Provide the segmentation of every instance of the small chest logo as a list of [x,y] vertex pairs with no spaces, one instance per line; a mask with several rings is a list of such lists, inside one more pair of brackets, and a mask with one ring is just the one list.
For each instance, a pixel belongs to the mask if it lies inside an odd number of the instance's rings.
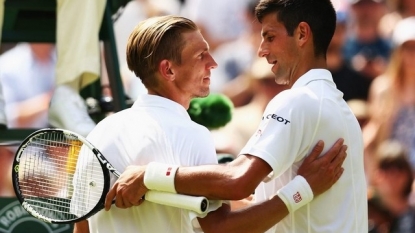
[[275,114],[269,114],[264,116],[263,116],[262,120],[268,119],[272,119],[282,123],[285,125],[289,124],[290,122],[291,124],[290,120],[284,118]]

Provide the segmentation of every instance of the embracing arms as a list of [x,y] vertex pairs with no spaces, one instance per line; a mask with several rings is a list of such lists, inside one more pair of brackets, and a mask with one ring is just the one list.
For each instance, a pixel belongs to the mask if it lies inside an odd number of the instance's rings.
[[[263,160],[254,156],[244,155],[225,165],[207,165],[191,167],[180,167],[177,171],[174,178],[174,185],[176,192],[184,194],[205,196],[211,199],[236,200],[244,198],[250,195],[261,181],[271,172],[271,167]],[[318,157],[321,153],[324,147],[324,143],[320,141],[298,170],[298,174],[303,176],[309,184],[315,196],[323,192],[332,186],[339,177],[338,173],[342,170],[341,165],[345,158],[347,146],[343,145],[343,140],[340,138],[324,156]],[[110,208],[112,199],[116,199],[115,205],[120,208],[127,208],[132,206],[141,204],[142,200],[141,198],[148,190],[144,183],[144,177],[147,166],[129,166],[124,172],[111,189],[106,198],[106,210]],[[342,163],[336,163],[339,159]]]

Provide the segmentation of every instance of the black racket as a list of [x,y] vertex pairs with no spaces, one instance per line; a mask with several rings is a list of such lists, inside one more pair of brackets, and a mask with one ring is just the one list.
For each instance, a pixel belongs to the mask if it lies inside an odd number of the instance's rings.
[[[104,208],[105,197],[110,188],[110,172],[118,178],[120,174],[106,159],[97,148],[96,148],[82,136],[68,130],[47,128],[36,131],[27,137],[20,145],[16,153],[13,164],[12,175],[14,190],[18,199],[22,205],[32,216],[49,223],[72,223],[86,219]],[[147,201],[194,211],[198,213],[206,213],[210,202],[204,197],[197,197],[157,191],[148,191],[145,197]]]

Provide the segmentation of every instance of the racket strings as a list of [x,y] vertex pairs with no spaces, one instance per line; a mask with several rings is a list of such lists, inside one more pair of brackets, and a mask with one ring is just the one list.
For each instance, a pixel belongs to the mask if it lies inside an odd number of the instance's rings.
[[96,206],[102,195],[104,184],[103,172],[100,163],[90,149],[84,145],[80,140],[74,139],[62,133],[53,131],[38,135],[28,142],[20,157],[19,172],[19,186],[26,205],[30,205],[30,209],[49,219],[66,221],[76,219],[88,213]]

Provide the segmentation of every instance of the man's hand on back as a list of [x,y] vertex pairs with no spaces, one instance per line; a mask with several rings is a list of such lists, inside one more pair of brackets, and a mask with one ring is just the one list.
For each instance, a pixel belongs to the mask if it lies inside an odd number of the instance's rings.
[[306,179],[310,186],[313,192],[314,196],[318,195],[329,189],[340,177],[342,175],[343,171],[342,165],[347,155],[346,151],[348,146],[343,145],[344,140],[339,138],[330,150],[320,157],[319,156],[322,151],[324,147],[324,141],[319,141],[309,156],[305,158],[304,162],[300,167],[297,174],[302,176]]

